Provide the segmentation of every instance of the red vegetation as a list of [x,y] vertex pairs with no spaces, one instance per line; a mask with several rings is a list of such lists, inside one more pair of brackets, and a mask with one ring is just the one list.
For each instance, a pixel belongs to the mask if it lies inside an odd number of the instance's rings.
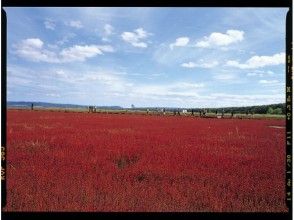
[[276,212],[287,211],[285,203],[285,129],[271,126],[285,126],[285,120],[207,119],[171,116],[125,115],[74,113],[35,111],[17,111],[9,110],[7,122],[7,164],[8,202],[6,210],[13,211],[184,211],[201,212],[205,211],[252,212]]

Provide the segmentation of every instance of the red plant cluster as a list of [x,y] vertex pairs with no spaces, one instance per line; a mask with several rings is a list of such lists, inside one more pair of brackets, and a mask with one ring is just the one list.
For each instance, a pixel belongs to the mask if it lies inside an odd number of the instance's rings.
[[285,120],[212,119],[170,116],[94,114],[39,111],[23,111],[9,110],[7,121],[7,175],[8,193],[6,210],[13,211],[156,211],[229,212],[287,212],[285,201],[285,128]]

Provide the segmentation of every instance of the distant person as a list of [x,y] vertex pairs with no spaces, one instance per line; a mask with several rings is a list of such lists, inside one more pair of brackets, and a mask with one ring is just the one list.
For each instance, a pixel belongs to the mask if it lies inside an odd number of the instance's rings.
[[205,118],[206,114],[206,110],[203,110],[203,115]]
[[180,109],[178,107],[178,115],[180,115]]
[[93,112],[93,106],[89,106],[89,113]]
[[194,117],[194,109],[192,109],[192,114]]
[[231,114],[232,119],[234,114],[232,111]]
[[34,106],[33,102],[31,105],[31,110],[33,110]]
[[215,114],[217,115],[218,113],[217,109]]

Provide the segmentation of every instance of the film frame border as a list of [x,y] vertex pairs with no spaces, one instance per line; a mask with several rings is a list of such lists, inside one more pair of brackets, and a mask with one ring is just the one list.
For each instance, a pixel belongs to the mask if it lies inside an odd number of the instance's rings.
[[230,0],[191,0],[171,1],[165,0],[155,1],[143,1],[123,0],[125,1],[113,0],[109,1],[105,0],[101,0],[96,3],[90,0],[76,1],[68,2],[65,0],[57,1],[43,0],[42,2],[37,0],[28,0],[24,1],[18,0],[2,0],[1,17],[1,38],[1,87],[1,143],[1,203],[2,209],[6,204],[7,193],[6,190],[6,167],[7,163],[6,156],[7,156],[6,139],[6,116],[7,70],[7,20],[6,13],[3,7],[266,7],[285,7],[289,9],[286,18],[286,68],[285,72],[286,76],[286,130],[285,134],[286,138],[286,182],[285,186],[286,196],[286,203],[289,209],[289,213],[274,213],[276,212],[266,213],[259,212],[253,213],[238,212],[230,213],[200,213],[135,213],[99,213],[75,212],[1,212],[2,219],[16,219],[26,217],[33,219],[46,219],[70,217],[74,219],[78,218],[95,219],[98,217],[107,218],[121,218],[126,217],[135,219],[143,217],[149,217],[155,219],[160,219],[164,218],[175,219],[183,217],[193,219],[196,217],[202,219],[220,219],[218,218],[231,219],[265,218],[268,219],[292,219],[292,203],[293,198],[292,187],[293,152],[292,150],[293,140],[292,123],[293,119],[292,90],[292,58],[293,60],[292,51],[292,4],[291,0],[273,1],[266,1],[242,0],[238,1]]

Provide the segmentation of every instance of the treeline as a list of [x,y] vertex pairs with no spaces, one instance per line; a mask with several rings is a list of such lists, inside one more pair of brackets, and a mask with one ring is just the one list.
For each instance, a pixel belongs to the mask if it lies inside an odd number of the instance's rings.
[[186,110],[191,113],[193,109],[194,112],[199,112],[216,113],[216,112],[221,114],[223,111],[226,115],[226,113],[243,114],[277,114],[277,115],[281,114],[285,114],[286,110],[286,106],[285,103],[281,103],[277,104],[263,105],[256,106],[236,107],[213,108],[181,108],[163,107],[153,107],[145,108],[147,107],[141,108],[130,108],[128,109],[133,110],[148,111],[146,110],[153,111],[162,111],[163,109],[166,111],[171,111],[169,112]]
[[[207,112],[214,112],[214,114],[217,110],[220,114],[223,110],[224,112],[225,113],[232,113],[232,112],[236,114],[236,113],[243,114],[285,114],[286,110],[286,104],[284,103],[280,103],[278,104],[263,105],[257,106],[237,107],[216,108],[206,108]],[[193,110],[199,111],[204,109],[202,108],[198,108],[196,109]],[[190,108],[188,111],[192,111]]]

